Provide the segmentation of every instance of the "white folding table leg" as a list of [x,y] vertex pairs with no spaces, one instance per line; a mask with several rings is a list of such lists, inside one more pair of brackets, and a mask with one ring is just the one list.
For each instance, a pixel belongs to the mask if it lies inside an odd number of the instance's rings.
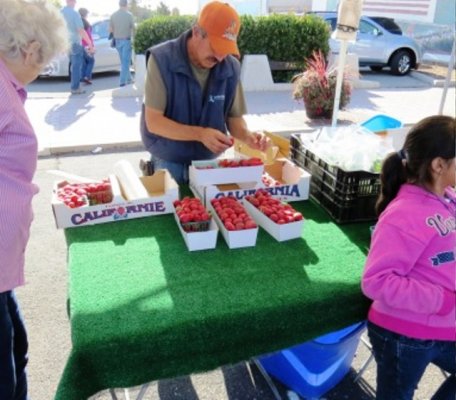
[[[140,391],[137,396],[136,399],[137,400],[142,400],[147,390],[150,383],[145,383],[147,384],[142,385]],[[109,389],[109,392],[111,395],[112,400],[119,400],[116,394],[114,389],[110,388],[112,389]],[[124,399],[126,400],[130,400],[130,396],[129,392],[127,388],[124,388]]]
[[366,341],[363,337],[361,337],[361,341],[368,349],[370,353],[370,355],[368,358],[361,367],[355,377],[354,380],[355,383],[359,380],[366,369],[374,358],[374,354],[372,352],[372,348],[371,344]]
[[139,393],[136,400],[142,400],[148,388],[150,383],[145,383],[147,384],[142,385]]
[[263,376],[271,390],[276,400],[282,400],[282,398],[279,392],[278,391],[276,386],[272,380],[269,375],[264,369],[261,364],[258,360],[254,358],[250,360],[256,365],[256,366],[260,372]]

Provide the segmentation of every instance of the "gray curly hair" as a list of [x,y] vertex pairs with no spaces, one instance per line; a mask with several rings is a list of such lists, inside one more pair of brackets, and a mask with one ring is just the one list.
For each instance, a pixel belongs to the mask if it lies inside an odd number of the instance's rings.
[[27,47],[31,42],[35,41],[40,44],[39,51],[39,62],[45,64],[52,60],[57,54],[67,51],[68,47],[68,33],[65,21],[57,8],[45,0],[0,0],[0,52],[5,58],[14,59],[19,57],[21,50]]

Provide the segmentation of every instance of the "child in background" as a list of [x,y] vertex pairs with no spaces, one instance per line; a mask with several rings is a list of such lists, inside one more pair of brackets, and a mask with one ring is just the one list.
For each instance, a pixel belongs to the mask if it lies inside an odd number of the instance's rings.
[[373,233],[371,245],[362,279],[362,291],[373,300],[368,317],[368,333],[377,365],[377,400],[412,400],[414,392],[428,364],[432,363],[450,374],[431,399],[436,400],[454,400],[456,396],[456,296],[455,292],[456,198],[454,188],[456,179],[455,148],[456,144],[455,119],[447,116],[431,116],[417,123],[408,133],[402,151],[390,154],[384,161],[381,173],[381,193],[377,205],[378,222]]
[[87,18],[89,11],[85,8],[80,8],[79,13],[82,19],[85,31],[86,31],[91,42],[87,43],[85,39],[82,39],[82,44],[84,48],[84,57],[82,65],[81,82],[88,84],[92,84],[92,72],[94,65],[95,61],[94,54],[94,45],[92,37],[92,27]]

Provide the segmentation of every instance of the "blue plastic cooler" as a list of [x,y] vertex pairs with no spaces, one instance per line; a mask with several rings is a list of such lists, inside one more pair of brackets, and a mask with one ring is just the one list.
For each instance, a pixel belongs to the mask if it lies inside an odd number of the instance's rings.
[[402,128],[402,122],[396,119],[386,115],[379,114],[365,121],[360,125],[373,132],[384,131],[390,129]]
[[349,370],[362,333],[367,325],[364,321],[345,328],[317,338],[308,342],[271,354],[257,358],[266,372],[303,397],[319,397],[331,389],[342,380]]

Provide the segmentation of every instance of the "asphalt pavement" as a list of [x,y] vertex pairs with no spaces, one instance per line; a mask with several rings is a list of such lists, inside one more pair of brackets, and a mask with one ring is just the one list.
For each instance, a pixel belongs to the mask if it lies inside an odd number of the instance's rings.
[[[133,87],[121,92],[117,86],[117,74],[104,74],[96,77],[87,94],[72,97],[68,94],[69,82],[62,80],[40,80],[30,85],[29,96],[26,107],[39,138],[40,154],[35,181],[41,190],[34,200],[35,219],[32,226],[30,240],[26,253],[26,269],[27,285],[17,290],[29,332],[30,346],[29,381],[31,399],[36,400],[52,400],[71,347],[71,334],[66,310],[67,292],[66,247],[63,231],[55,228],[50,202],[53,184],[64,172],[94,178],[103,178],[112,172],[112,166],[120,159],[127,159],[137,169],[139,159],[148,157],[139,140],[139,112],[142,99]],[[442,88],[413,76],[397,79],[386,74],[369,74],[365,72],[362,79],[381,82],[376,89],[355,89],[348,109],[340,113],[338,123],[360,122],[377,114],[386,114],[410,124],[428,115],[437,113],[443,92]],[[222,366],[215,371],[151,383],[144,400],[274,400],[274,395],[255,366],[241,363],[233,366]],[[289,90],[246,93],[249,112],[247,120],[251,128],[265,129],[287,134],[293,131],[306,131],[316,129],[329,121],[312,122],[306,119],[302,104],[294,101]],[[356,372],[369,355],[367,348],[361,344],[352,369],[341,383],[324,396],[330,400],[366,400],[375,398],[375,362],[371,364],[357,383],[352,382]],[[416,393],[415,400],[428,400],[444,378],[439,369],[429,367]],[[455,87],[449,89],[444,109],[444,114],[455,115]],[[287,389],[279,385],[281,398],[297,399]],[[91,399],[104,400],[112,399],[105,390]],[[122,390],[117,390],[119,400],[126,398]],[[130,392],[131,399],[139,391],[134,387]]]
[[[82,95],[69,95],[69,82],[63,79],[48,78],[39,80],[29,86],[29,99],[25,105],[37,133],[41,155],[55,154],[78,151],[90,151],[97,148],[109,149],[141,146],[139,131],[139,117],[143,94],[134,86],[118,88],[118,74],[103,74],[93,79],[93,84],[83,87],[88,91]],[[404,77],[392,76],[386,71],[379,73],[362,70],[360,82],[368,88],[354,88],[349,106],[338,114],[338,125],[362,122],[377,114],[385,114],[402,121],[404,125],[410,125],[426,116],[438,113],[444,89],[437,86],[424,75],[416,72]],[[248,114],[245,118],[250,129],[257,130],[265,130],[284,134],[314,130],[323,125],[330,125],[331,121],[326,120],[312,121],[306,117],[302,102],[293,99],[290,85],[277,84],[278,90],[246,92]],[[455,115],[455,90],[454,86],[448,90],[443,109],[444,114]]]

